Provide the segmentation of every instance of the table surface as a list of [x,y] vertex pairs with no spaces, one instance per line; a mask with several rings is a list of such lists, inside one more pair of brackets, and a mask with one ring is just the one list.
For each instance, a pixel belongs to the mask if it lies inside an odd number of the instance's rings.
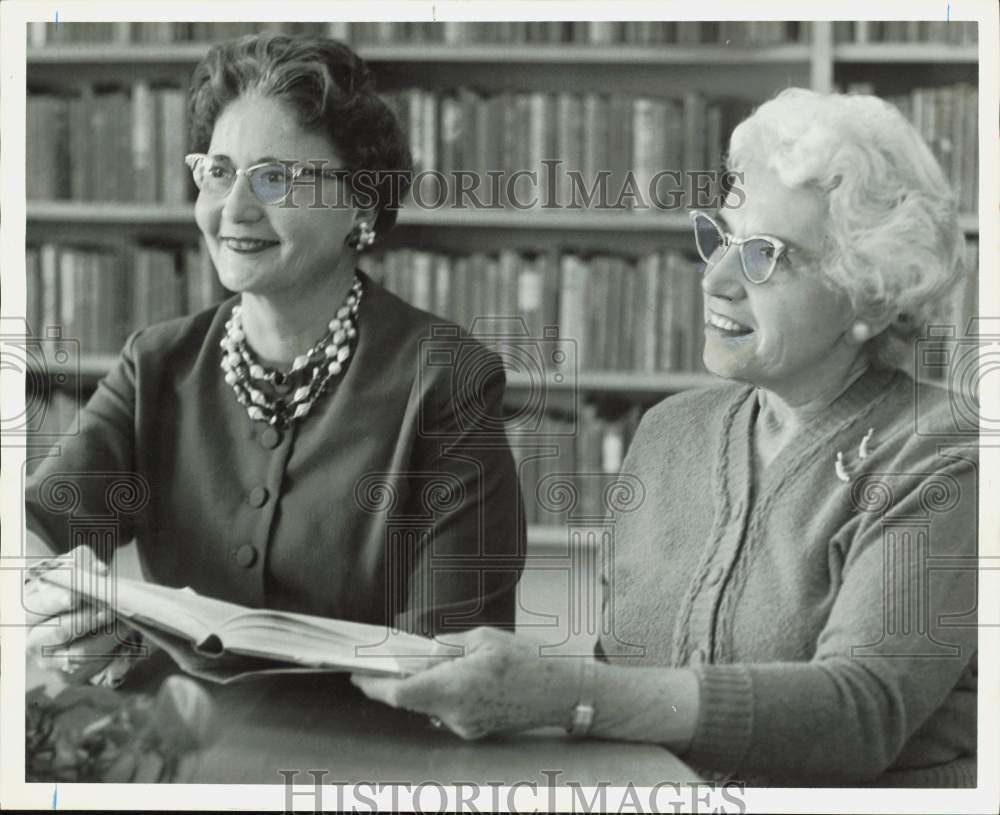
[[[657,746],[598,740],[575,741],[557,729],[498,736],[467,743],[448,731],[434,729],[426,716],[399,710],[368,700],[343,674],[279,675],[225,686],[203,683],[215,701],[220,733],[213,744],[183,762],[177,781],[187,783],[265,784],[285,782],[279,770],[297,770],[296,784],[313,784],[311,771],[324,771],[323,784],[373,782],[418,784],[422,782],[494,784],[537,783],[540,787],[555,784],[652,786],[661,782],[695,782],[699,776],[668,751]],[[177,668],[161,653],[135,668],[127,685],[150,691]],[[38,684],[40,669],[29,670],[28,687]]]

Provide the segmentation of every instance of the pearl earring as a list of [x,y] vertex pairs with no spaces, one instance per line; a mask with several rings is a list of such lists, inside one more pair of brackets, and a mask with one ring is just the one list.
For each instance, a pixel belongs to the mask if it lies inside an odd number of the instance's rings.
[[859,321],[854,323],[851,329],[851,334],[853,338],[857,343],[861,344],[867,341],[871,336],[871,327],[866,323]]
[[376,233],[373,227],[367,221],[361,221],[352,229],[347,239],[347,244],[357,251],[362,251],[370,247],[374,242]]

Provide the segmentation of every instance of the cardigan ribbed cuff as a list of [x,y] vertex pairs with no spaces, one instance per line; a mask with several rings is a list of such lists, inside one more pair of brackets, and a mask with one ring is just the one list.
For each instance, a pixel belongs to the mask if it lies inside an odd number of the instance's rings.
[[747,666],[732,664],[715,665],[710,664],[693,667],[699,680],[700,693],[698,721],[690,747],[684,759],[693,764],[726,774],[737,771],[749,746],[753,721],[752,679]]
[[977,784],[977,757],[963,757],[941,765],[925,768],[890,770],[874,781],[873,786],[884,787],[927,788],[975,788]]

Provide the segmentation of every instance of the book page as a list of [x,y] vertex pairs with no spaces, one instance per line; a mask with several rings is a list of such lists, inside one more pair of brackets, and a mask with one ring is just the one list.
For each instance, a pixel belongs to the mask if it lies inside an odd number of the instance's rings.
[[347,669],[369,671],[377,673],[409,673],[405,663],[415,657],[425,658],[433,654],[434,644],[432,640],[404,632],[394,631],[387,626],[332,619],[281,611],[255,610],[244,612],[228,620],[218,632],[225,650],[270,657],[279,656],[291,662],[313,666],[339,666]]
[[256,672],[264,666],[239,664],[240,656],[268,660],[273,670],[279,670],[283,661],[304,670],[352,670],[395,675],[410,673],[405,662],[432,654],[434,641],[383,626],[266,609],[251,609],[198,594],[190,588],[179,589],[123,578],[114,578],[82,569],[53,569],[41,578],[112,608],[115,613],[148,633],[152,628],[190,643],[182,660],[176,644],[169,650],[179,664],[194,675],[217,674],[221,676]]
[[177,589],[140,581],[102,575],[82,569],[71,570],[57,568],[43,574],[41,579],[82,595],[92,602],[108,605],[117,615],[129,620],[137,620],[183,637],[195,643],[201,642],[222,627],[226,620],[245,611],[244,607],[200,595],[189,588]]

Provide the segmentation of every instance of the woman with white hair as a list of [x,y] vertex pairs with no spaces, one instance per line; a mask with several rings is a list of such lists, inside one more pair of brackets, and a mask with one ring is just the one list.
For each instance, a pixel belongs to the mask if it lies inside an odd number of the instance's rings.
[[646,413],[622,470],[640,480],[646,496],[638,509],[617,518],[615,556],[606,575],[605,622],[594,662],[542,656],[535,642],[489,628],[460,636],[464,656],[446,658],[407,679],[354,678],[368,696],[426,713],[467,739],[502,730],[561,724],[577,735],[663,744],[709,778],[780,785],[976,786],[976,438],[963,437],[954,424],[948,391],[915,383],[903,370],[916,339],[961,273],[961,240],[953,197],[928,148],[894,107],[873,97],[829,95],[789,88],[761,107],[731,135],[730,166],[743,180],[720,213],[692,213],[697,249],[704,260],[705,364],[732,384],[672,396]]

